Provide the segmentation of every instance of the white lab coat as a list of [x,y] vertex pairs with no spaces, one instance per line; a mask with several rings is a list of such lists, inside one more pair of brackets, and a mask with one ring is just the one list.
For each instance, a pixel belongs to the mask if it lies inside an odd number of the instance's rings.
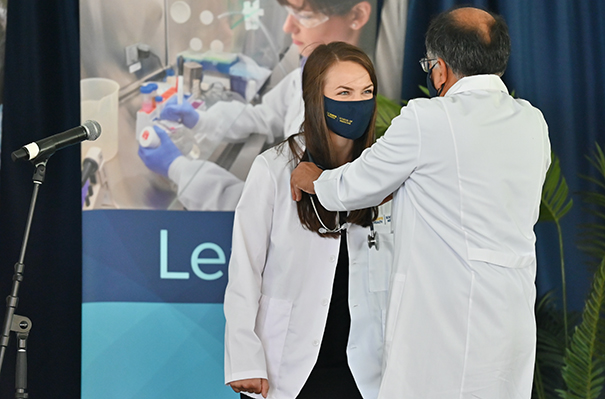
[[168,176],[177,186],[177,196],[182,205],[188,210],[219,211],[234,211],[244,186],[244,182],[228,171],[212,162],[201,160],[193,160],[180,156],[173,161],[168,170]]
[[[196,137],[200,139],[205,136],[212,140],[240,141],[246,138],[253,132],[267,135],[267,142],[272,143],[277,138],[286,138],[299,132],[304,118],[304,103],[302,97],[301,69],[297,68],[281,80],[279,84],[263,96],[262,103],[254,106],[234,101],[230,102],[218,102],[207,111],[199,111],[200,117],[197,125],[193,127]],[[177,184],[177,197],[184,207],[190,210],[221,211],[229,211],[234,210],[243,189],[244,182],[223,168],[211,162],[187,159],[181,156],[169,166],[168,177]]]
[[396,245],[385,338],[385,368],[379,398],[434,399],[465,398],[505,399],[530,397],[534,366],[536,331],[534,314],[536,265],[534,225],[538,218],[541,190],[551,158],[547,127],[541,112],[525,101],[512,98],[500,78],[492,74],[461,78],[442,98],[412,100],[403,108],[383,137],[357,160],[338,169],[324,172],[315,183],[315,190],[322,204],[332,210],[354,209],[375,204],[394,190],[393,225]]
[[297,68],[290,73],[262,97],[262,102],[256,105],[246,104],[237,101],[225,102],[218,102],[206,111],[198,111],[200,115],[198,122],[193,128],[197,135],[206,135],[209,139],[217,141],[241,141],[245,139],[252,133],[266,134],[268,143],[272,143],[278,138],[286,138],[299,132],[304,116],[304,104],[302,97],[301,68]]
[[[292,399],[297,396],[308,377],[317,359],[328,313],[334,276],[339,252],[340,239],[323,238],[303,227],[298,217],[296,203],[292,200],[289,186],[290,174],[294,166],[290,160],[290,149],[285,145],[268,150],[256,158],[248,176],[242,196],[236,210],[233,232],[232,251],[229,267],[229,280],[225,295],[224,308],[226,319],[225,346],[225,382],[251,378],[267,378],[270,386],[269,399]],[[347,240],[350,263],[349,270],[349,302],[351,325],[347,351],[348,360],[353,376],[364,398],[377,398],[380,381],[383,344],[383,320],[386,308],[388,277],[392,260],[392,243],[389,205],[381,208],[382,215],[375,223],[380,242],[380,250],[369,249],[367,242],[369,229],[351,224],[347,230]],[[262,395],[250,395],[258,399]]]

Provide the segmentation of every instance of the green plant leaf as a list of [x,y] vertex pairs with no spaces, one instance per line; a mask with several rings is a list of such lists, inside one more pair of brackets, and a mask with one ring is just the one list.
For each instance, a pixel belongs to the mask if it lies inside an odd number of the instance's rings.
[[424,86],[420,85],[418,86],[421,91],[428,97],[430,97],[430,94],[428,88]]
[[553,152],[551,155],[551,164],[547,172],[543,188],[540,209],[539,221],[554,221],[558,223],[561,219],[573,206],[573,200],[568,197],[569,191],[568,186],[564,177],[561,173],[560,163],[558,158]]
[[375,127],[376,129],[376,140],[383,135],[390,125],[393,118],[397,116],[401,112],[402,104],[395,101],[389,99],[381,95],[376,95],[377,109],[377,114]]
[[[565,179],[562,175],[559,160],[555,153],[551,153],[551,164],[546,174],[541,199],[539,221],[552,221],[556,226],[559,244],[559,250],[561,277],[561,292],[563,305],[562,310],[562,320],[563,348],[568,346],[569,338],[569,313],[567,308],[566,278],[563,239],[563,233],[560,222],[561,218],[572,208],[573,202],[568,196],[569,190]],[[536,385],[534,392],[539,398],[546,397],[548,391],[549,396],[553,396],[553,389],[556,393],[561,387],[557,363],[550,364],[551,369],[537,361],[536,366],[536,373],[540,373],[535,378]],[[540,328],[538,336],[542,335],[541,344],[537,349],[537,358],[550,356],[546,358],[555,361],[560,361],[561,352],[554,351],[555,343],[550,346],[546,345],[555,338],[549,337],[544,329]],[[549,382],[549,371],[552,375],[552,370],[556,370],[553,379],[554,383]]]
[[579,236],[579,241],[578,245],[581,250],[593,257],[596,262],[592,261],[594,267],[605,255],[605,210],[605,193],[605,155],[597,142],[596,149],[592,155],[586,157],[591,166],[595,168],[598,175],[598,177],[580,176],[585,180],[594,185],[599,191],[584,192],[580,193],[583,200],[589,207],[584,210],[593,216],[594,223],[581,224],[582,231]]
[[560,397],[565,399],[578,398],[596,399],[600,397],[605,379],[605,320],[603,316],[605,312],[605,256],[601,262],[594,276],[591,290],[586,301],[582,317],[582,322],[576,327],[569,347],[566,351],[562,373],[563,378],[567,386],[567,390],[558,390]]
[[537,303],[535,309],[537,328],[537,344],[536,359],[532,397],[536,399],[544,399],[556,396],[556,390],[564,388],[564,382],[562,378],[560,370],[563,365],[563,360],[565,352],[565,341],[563,312],[555,306],[555,299],[553,291],[548,291]]

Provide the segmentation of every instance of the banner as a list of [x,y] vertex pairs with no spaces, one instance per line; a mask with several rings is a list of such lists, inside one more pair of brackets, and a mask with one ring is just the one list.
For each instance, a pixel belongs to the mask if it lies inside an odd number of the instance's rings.
[[233,221],[233,212],[185,212],[122,210],[92,210],[83,213],[83,253],[82,398],[145,398],[202,397],[217,398],[234,396],[223,383],[223,345],[224,323],[222,300],[227,281],[227,266],[231,245],[230,226]]
[[80,0],[82,122],[95,119],[103,127],[99,140],[82,142],[83,274],[82,398],[157,398],[176,397],[233,398],[239,396],[223,383],[223,351],[224,319],[222,305],[230,254],[233,213],[250,167],[257,155],[299,130],[304,112],[300,82],[302,59],[318,41],[348,40],[373,55],[376,35],[376,1],[370,1],[372,12],[364,22],[340,32],[345,15],[332,15],[313,26],[302,19],[323,14],[288,11],[275,0]]

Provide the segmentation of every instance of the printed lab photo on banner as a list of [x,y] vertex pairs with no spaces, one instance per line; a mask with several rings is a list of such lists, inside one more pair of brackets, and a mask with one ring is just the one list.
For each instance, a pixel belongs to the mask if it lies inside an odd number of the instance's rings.
[[301,91],[301,67],[313,41],[325,40],[326,34],[334,36],[334,40],[353,41],[373,57],[376,34],[376,1],[372,0],[370,14],[362,26],[354,26],[355,32],[339,32],[329,21],[319,20],[326,15],[289,7],[304,1],[252,0],[80,0],[81,81],[81,120],[98,120],[103,131],[98,140],[82,142],[82,206],[84,210],[111,209],[233,211],[238,201],[251,164],[258,154],[298,131],[302,122],[304,109]]

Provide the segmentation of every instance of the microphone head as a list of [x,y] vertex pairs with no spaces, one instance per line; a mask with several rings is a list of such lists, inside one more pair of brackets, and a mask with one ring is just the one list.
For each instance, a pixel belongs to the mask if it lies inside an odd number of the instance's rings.
[[99,123],[95,121],[91,120],[88,120],[84,122],[82,126],[85,128],[88,133],[87,140],[92,141],[96,140],[100,135],[101,133],[101,127]]

